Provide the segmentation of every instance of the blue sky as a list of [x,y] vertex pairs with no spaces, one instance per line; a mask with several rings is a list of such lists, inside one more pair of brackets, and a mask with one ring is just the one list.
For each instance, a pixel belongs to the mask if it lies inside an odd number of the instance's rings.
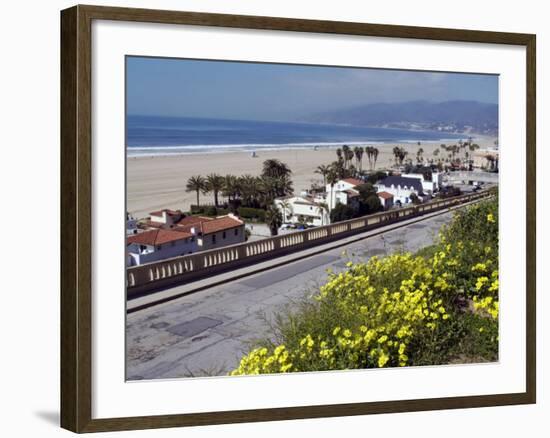
[[222,118],[235,119],[291,121],[310,114],[347,108],[370,103],[418,100],[442,101],[449,100],[477,100],[483,102],[498,103],[498,77],[488,75],[466,74],[308,66],[174,59],[127,57],[127,114]]

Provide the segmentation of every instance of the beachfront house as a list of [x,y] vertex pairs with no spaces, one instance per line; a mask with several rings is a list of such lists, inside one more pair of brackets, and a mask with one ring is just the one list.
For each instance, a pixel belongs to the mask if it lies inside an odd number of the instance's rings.
[[162,210],[150,214],[150,220],[142,222],[145,231],[127,237],[128,266],[132,266],[162,260],[169,258],[227,246],[245,242],[246,238],[243,221],[231,214],[214,218],[199,216],[187,216],[181,212],[170,210]]
[[189,232],[197,236],[198,251],[202,251],[242,243],[246,241],[245,227],[245,223],[236,216],[231,213],[227,215],[214,218],[199,216],[189,216],[184,218],[178,222],[178,229]]
[[144,264],[179,256],[190,254],[197,251],[197,242],[195,237],[192,233],[159,228],[141,232],[127,237],[127,265],[132,266]]
[[394,203],[394,196],[390,193],[385,191],[381,191],[377,193],[377,195],[384,210],[387,210],[393,207]]
[[275,205],[282,214],[284,223],[299,224],[306,224],[316,226],[328,225],[330,222],[328,211],[328,207],[324,204],[324,200],[317,202],[312,196],[304,195],[299,196],[290,196],[278,198],[274,201]]
[[440,190],[442,183],[442,173],[432,171],[425,174],[419,173],[405,173],[400,176],[407,178],[415,178],[421,180],[422,188],[423,192],[429,194],[433,194]]
[[[230,213],[229,215],[215,217],[199,216],[184,216],[175,221],[170,225],[170,229],[177,231],[182,231],[190,233],[197,237],[197,251],[207,250],[235,244],[242,243],[247,239],[244,230],[245,223],[236,216]],[[154,226],[151,222],[148,226]]]
[[154,227],[154,225],[171,227],[178,223],[181,219],[185,217],[184,213],[180,210],[162,209],[162,210],[151,212],[149,221]]
[[354,208],[359,208],[359,191],[355,188],[365,183],[363,181],[355,178],[347,178],[337,181],[334,185],[328,184],[326,186],[326,192],[325,201],[331,211],[338,203],[348,205]]
[[412,178],[400,176],[388,176],[378,182],[375,186],[377,190],[377,193],[386,192],[392,195],[394,204],[399,205],[404,205],[412,202],[411,197],[413,193],[421,199],[423,194],[424,194],[421,180],[417,178]]

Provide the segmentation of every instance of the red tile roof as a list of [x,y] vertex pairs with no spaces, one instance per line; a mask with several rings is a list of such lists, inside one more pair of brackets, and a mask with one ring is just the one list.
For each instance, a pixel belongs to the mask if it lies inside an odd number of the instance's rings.
[[234,217],[228,216],[223,216],[212,220],[201,223],[203,234],[209,234],[242,226],[244,222]]
[[390,199],[394,197],[391,193],[384,191],[382,191],[377,193],[378,196],[384,199]]
[[356,186],[364,184],[365,183],[361,180],[354,178],[345,178],[347,179],[343,179],[343,181],[354,186]]
[[196,224],[208,221],[214,220],[213,218],[200,216],[187,216],[183,218],[176,222],[177,225],[184,226]]
[[135,243],[143,245],[153,245],[151,246],[159,245],[165,243],[186,239],[193,236],[192,234],[187,232],[162,229],[155,229],[132,235],[127,237],[127,244]]
[[227,215],[215,218],[199,216],[189,216],[184,218],[176,223],[176,229],[189,233],[192,228],[196,228],[203,234],[209,234],[241,226],[245,223],[238,218]]

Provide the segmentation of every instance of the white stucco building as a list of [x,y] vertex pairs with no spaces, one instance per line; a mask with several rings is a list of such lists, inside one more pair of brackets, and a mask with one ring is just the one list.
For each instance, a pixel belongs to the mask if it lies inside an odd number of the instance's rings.
[[359,192],[355,188],[363,184],[363,181],[355,178],[348,178],[337,181],[332,187],[329,183],[326,186],[326,202],[330,210],[331,210],[339,203],[356,207],[358,206],[359,197]]
[[164,209],[159,211],[151,212],[149,221],[152,226],[161,226],[161,225],[170,227],[176,224],[186,216],[181,210],[176,210]]
[[418,173],[411,173],[405,174],[400,175],[405,178],[415,178],[420,180],[422,185],[422,189],[424,193],[432,194],[440,190],[442,183],[442,173],[436,172],[431,172],[431,180],[426,178],[424,174]]
[[278,198],[274,200],[275,205],[280,211],[283,216],[283,222],[296,224],[299,223],[304,223],[316,226],[328,225],[330,222],[328,209],[322,205],[323,199],[320,203],[310,196],[287,196],[289,197]]
[[204,217],[198,217],[196,222],[192,222],[195,217],[192,216],[187,218],[187,221],[180,221],[179,229],[191,232],[197,236],[197,243],[199,251],[207,250],[245,242],[246,238],[245,229],[245,222],[230,213],[229,215],[214,218]]
[[417,178],[411,178],[400,176],[388,176],[376,184],[377,192],[386,192],[393,195],[394,204],[399,204],[404,205],[412,202],[411,198],[411,194],[414,194],[420,197],[424,194],[421,180]]
[[181,211],[161,210],[163,211],[151,213],[149,221],[144,222],[146,230],[137,234],[127,237],[128,266],[132,266],[147,263],[206,250],[242,243],[246,240],[244,221],[231,214],[214,218],[199,216],[185,216]]
[[387,210],[394,206],[394,196],[390,193],[385,191],[381,191],[376,193],[384,210]]
[[187,232],[162,229],[152,229],[136,234],[127,237],[127,262],[128,266],[139,265],[178,256],[189,254],[197,251],[197,242],[194,235]]

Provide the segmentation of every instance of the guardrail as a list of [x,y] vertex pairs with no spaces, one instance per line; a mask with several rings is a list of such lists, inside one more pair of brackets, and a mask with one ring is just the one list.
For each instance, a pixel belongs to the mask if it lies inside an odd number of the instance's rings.
[[294,252],[360,233],[417,216],[487,197],[491,194],[485,190],[478,193],[456,197],[389,211],[382,212],[333,224],[269,238],[259,241],[239,244],[177,257],[147,264],[127,268],[127,299],[152,291],[188,282],[269,259],[279,257]]

